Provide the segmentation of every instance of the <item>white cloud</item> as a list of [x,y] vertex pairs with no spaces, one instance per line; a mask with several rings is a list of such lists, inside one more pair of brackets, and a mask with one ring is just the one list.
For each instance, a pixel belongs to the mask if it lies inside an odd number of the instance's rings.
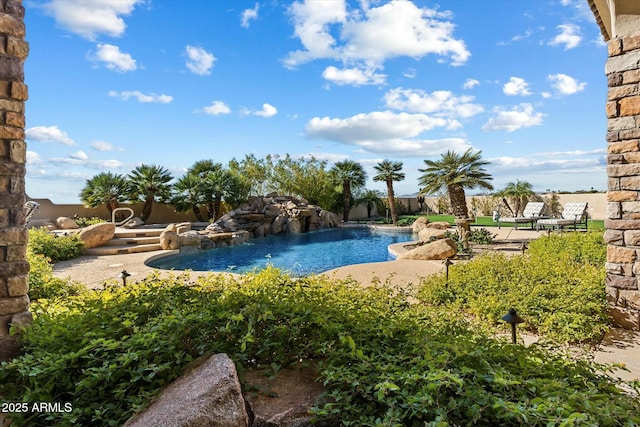
[[266,118],[270,118],[276,115],[278,111],[276,107],[275,107],[270,104],[266,103],[262,105],[262,110],[257,111],[252,114],[259,116]]
[[521,95],[522,96],[526,96],[532,94],[529,90],[529,85],[524,79],[517,77],[511,77],[509,82],[505,83],[503,87],[503,91],[506,95],[511,96]]
[[496,116],[490,119],[486,124],[482,126],[482,130],[491,131],[496,131],[500,130],[510,132],[523,128],[542,124],[544,115],[541,113],[534,112],[533,106],[530,104],[524,103],[507,111],[499,108],[495,108]]
[[259,8],[259,4],[257,3],[256,3],[253,9],[246,9],[242,12],[241,21],[241,26],[244,28],[248,28],[250,24],[250,21],[257,19],[258,15]]
[[387,107],[400,110],[417,113],[432,113],[439,117],[457,117],[466,118],[471,117],[484,111],[484,109],[479,105],[472,102],[476,99],[472,96],[464,96],[458,97],[449,91],[435,91],[429,94],[421,90],[416,90],[397,88],[387,92],[384,96],[385,103]]
[[580,82],[572,77],[565,74],[558,73],[560,74],[549,75],[548,80],[552,83],[552,87],[561,95],[569,95],[574,94],[583,90],[586,86],[586,82]]
[[81,151],[78,151],[69,155],[70,158],[81,161],[85,161],[88,160],[88,156],[86,153],[86,152],[79,150]]
[[32,166],[30,165],[35,165],[43,163],[42,159],[38,153],[33,151],[27,150],[26,155],[26,159],[27,165]]
[[112,37],[119,37],[124,33],[126,26],[122,17],[129,15],[137,4],[145,2],[142,0],[119,0],[115,1],[95,0],[52,0],[42,6],[46,13],[52,16],[58,25],[87,39],[94,41],[97,35],[102,34]]
[[354,86],[369,85],[377,85],[384,84],[387,75],[382,74],[378,74],[372,69],[361,69],[357,68],[339,69],[333,66],[329,66],[324,71],[322,75],[325,79],[337,85],[350,85]]
[[416,77],[417,76],[417,72],[415,68],[408,68],[403,74],[404,77],[412,79]]
[[91,145],[91,146],[94,150],[103,152],[116,151],[123,151],[123,149],[119,148],[117,148],[110,143],[109,142],[101,141],[94,141]]
[[222,101],[213,101],[210,105],[203,108],[203,111],[207,114],[215,116],[223,114],[229,114],[232,110]]
[[52,158],[48,161],[52,164],[59,166],[82,166],[91,169],[103,170],[124,169],[129,166],[120,161],[111,159],[109,160],[90,160],[88,157],[82,158],[82,152],[78,152],[63,158],[57,157]]
[[113,71],[122,72],[134,71],[138,68],[135,60],[130,54],[121,52],[119,47],[111,44],[98,44],[96,54],[89,54],[89,58],[94,61],[103,62],[106,68]]
[[196,47],[188,45],[185,47],[187,58],[186,67],[195,74],[200,75],[210,75],[214,63],[216,59],[213,54],[210,53],[200,47]]
[[449,124],[448,120],[428,116],[423,114],[396,113],[389,111],[366,113],[360,114],[344,119],[324,117],[315,117],[308,122],[305,128],[307,135],[312,138],[335,141],[343,144],[356,146],[367,152],[396,156],[419,157],[437,154],[448,149],[464,150],[470,146],[463,138],[427,139],[416,138],[421,134],[437,127],[444,127]]
[[453,37],[455,27],[450,21],[450,14],[427,8],[420,8],[410,1],[394,0],[378,7],[370,7],[369,2],[361,2],[362,9],[348,11],[344,0],[328,1],[295,1],[289,9],[295,28],[295,34],[300,40],[304,49],[289,53],[285,60],[285,66],[292,68],[317,59],[331,59],[342,62],[352,69],[381,69],[387,59],[403,56],[418,58],[432,54],[448,59],[453,66],[464,65],[470,56],[463,40]]
[[474,79],[467,79],[463,85],[463,89],[471,89],[475,87],[480,85],[480,83],[478,80]]
[[159,95],[152,93],[148,94],[144,94],[139,91],[123,91],[119,92],[115,91],[109,91],[108,94],[111,97],[116,97],[122,100],[127,100],[131,98],[135,98],[138,102],[143,103],[160,103],[165,104],[169,103],[173,101],[173,97],[168,95],[163,94]]
[[59,143],[65,145],[75,145],[75,143],[72,139],[68,137],[67,133],[61,130],[56,126],[51,126],[47,127],[43,126],[36,126],[26,130],[26,138],[33,141],[44,142],[50,142]]
[[563,24],[556,27],[560,32],[549,44],[553,46],[564,45],[565,50],[571,49],[577,47],[581,43],[582,39],[580,32],[580,27],[574,24]]

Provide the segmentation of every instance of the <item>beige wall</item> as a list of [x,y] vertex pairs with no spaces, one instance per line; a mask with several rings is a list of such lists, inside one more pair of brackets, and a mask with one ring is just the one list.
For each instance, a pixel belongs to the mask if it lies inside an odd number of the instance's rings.
[[[559,194],[559,201],[562,207],[569,202],[588,202],[589,219],[603,220],[606,218],[607,210],[607,204],[606,193],[585,193],[583,194]],[[397,198],[398,202],[408,207],[408,213],[417,213],[419,210],[419,205],[416,198]],[[350,219],[360,219],[368,217],[365,204],[354,207],[350,213]],[[425,197],[425,203],[432,213],[435,209],[437,197]],[[375,207],[371,216],[386,216],[383,210],[379,215]],[[467,200],[469,207],[469,211],[471,211],[471,202],[475,196],[468,196]],[[548,196],[545,193],[541,196]]]
[[[83,205],[73,204],[56,205],[48,199],[31,199],[41,204],[32,219],[31,223],[54,222],[57,218],[62,216],[72,218],[75,214],[79,217],[98,217],[106,220],[110,220],[110,215],[106,207],[102,206],[96,209],[84,207]],[[186,221],[193,222],[198,221],[192,212],[184,213],[177,213],[172,206],[158,203],[154,203],[151,215],[147,223],[154,223],[161,224]],[[134,204],[121,204],[121,207],[129,207],[133,209],[136,217],[140,215],[142,208],[142,203]],[[203,209],[203,214],[206,215],[206,210]]]

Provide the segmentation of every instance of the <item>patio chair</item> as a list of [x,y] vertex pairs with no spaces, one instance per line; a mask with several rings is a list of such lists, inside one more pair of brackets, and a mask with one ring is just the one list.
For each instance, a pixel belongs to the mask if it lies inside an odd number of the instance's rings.
[[587,227],[587,221],[588,217],[587,210],[588,204],[585,202],[569,202],[564,207],[561,218],[555,218],[541,219],[537,221],[537,230],[549,226],[552,228],[562,228],[573,225],[574,231],[580,225],[584,224],[585,230]]
[[528,202],[523,211],[523,215],[520,217],[508,217],[502,218],[498,217],[498,227],[500,228],[502,223],[511,223],[515,224],[515,229],[517,229],[519,224],[524,224],[531,223],[532,230],[539,218],[544,218],[541,216],[544,208],[544,202]]

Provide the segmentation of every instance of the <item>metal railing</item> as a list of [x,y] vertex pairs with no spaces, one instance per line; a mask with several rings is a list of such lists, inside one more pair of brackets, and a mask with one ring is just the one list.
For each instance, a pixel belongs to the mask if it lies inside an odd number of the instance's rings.
[[[111,220],[116,226],[120,226],[124,224],[132,218],[135,216],[133,209],[126,207],[118,207],[120,208],[115,208],[112,212],[112,216]],[[129,216],[125,219],[121,221],[117,222],[116,221],[116,213],[122,211],[127,211],[129,212]]]

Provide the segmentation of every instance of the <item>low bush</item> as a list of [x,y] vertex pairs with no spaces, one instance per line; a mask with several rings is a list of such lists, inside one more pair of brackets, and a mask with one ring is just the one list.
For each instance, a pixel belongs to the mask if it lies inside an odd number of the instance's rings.
[[274,371],[297,363],[318,362],[321,380],[328,389],[325,403],[314,409],[315,415],[345,426],[458,425],[632,425],[640,423],[640,402],[617,389],[618,382],[604,374],[601,366],[585,361],[576,361],[540,346],[520,347],[493,338],[466,323],[456,312],[407,303],[407,295],[386,286],[363,287],[356,283],[317,277],[294,279],[270,268],[258,273],[233,279],[213,276],[192,280],[188,276],[166,277],[151,276],[133,286],[109,288],[72,297],[33,304],[34,325],[23,334],[24,355],[0,366],[0,393],[7,402],[72,402],[72,413],[15,414],[13,426],[91,425],[96,426],[119,425],[149,402],[160,390],[181,374],[187,364],[204,355],[225,352],[233,359],[241,373],[250,366]]
[[45,256],[54,262],[72,259],[80,255],[83,246],[83,242],[76,234],[62,235],[57,235],[52,233],[45,227],[33,228],[29,230],[29,237],[28,246],[34,254],[40,254]]
[[32,301],[43,299],[74,296],[86,291],[83,285],[66,280],[54,277],[52,267],[49,259],[43,255],[33,253],[30,249],[27,252],[27,260],[30,265],[30,270],[28,278],[29,288],[29,296]]
[[107,222],[107,221],[101,218],[97,217],[77,217],[79,218],[74,218],[75,221],[78,226],[82,228],[90,225],[94,225],[100,223]]
[[419,298],[428,304],[449,307],[453,310],[459,310],[493,323],[499,323],[502,316],[513,306],[525,320],[524,329],[544,334],[547,338],[567,342],[597,341],[608,328],[607,304],[604,286],[605,273],[604,266],[605,248],[601,233],[571,233],[544,237],[531,242],[529,251],[523,255],[508,255],[493,253],[484,254],[467,263],[453,265],[449,270],[448,284],[443,274],[431,276],[424,280],[419,291]]

